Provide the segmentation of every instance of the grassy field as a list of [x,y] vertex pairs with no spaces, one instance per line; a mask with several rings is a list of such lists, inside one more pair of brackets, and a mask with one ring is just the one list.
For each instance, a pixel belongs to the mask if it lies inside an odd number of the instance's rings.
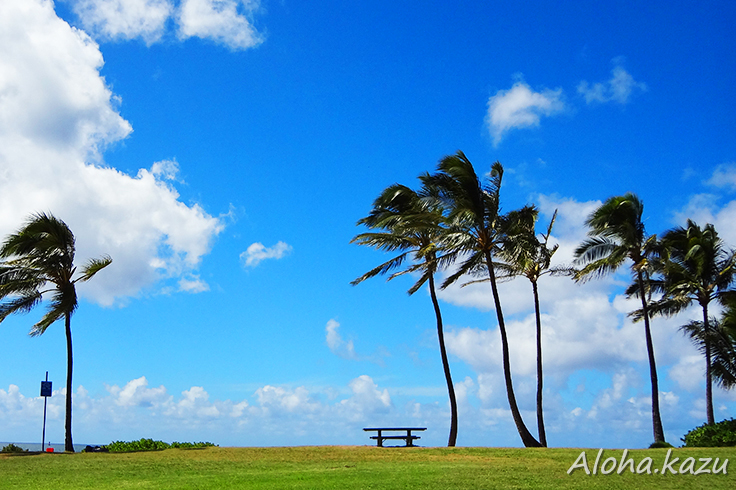
[[[711,490],[736,488],[736,468],[729,467],[736,458],[736,449],[673,449],[669,460],[680,458],[671,466],[678,474],[661,474],[667,455],[665,449],[629,451],[627,456],[642,472],[632,475],[627,466],[621,474],[616,474],[623,452],[619,450],[604,450],[596,475],[587,475],[582,467],[568,474],[568,470],[578,459],[583,449],[418,448],[384,448],[351,446],[347,447],[215,448],[195,450],[170,449],[165,451],[109,454],[100,453],[0,455],[0,489],[211,489],[234,488],[363,489],[529,489],[533,488],[628,489],[648,488],[671,489],[707,488]],[[694,474],[704,463],[699,458],[719,458],[719,474]],[[611,457],[617,459],[616,467],[609,475],[600,474],[601,464]],[[592,473],[598,450],[589,449],[585,451],[589,469]],[[646,475],[647,457],[651,458],[650,473]],[[729,460],[725,476],[722,470],[725,458]],[[687,458],[695,458],[691,471]],[[603,469],[610,470],[614,462],[610,461]],[[713,470],[712,461],[706,469]]]

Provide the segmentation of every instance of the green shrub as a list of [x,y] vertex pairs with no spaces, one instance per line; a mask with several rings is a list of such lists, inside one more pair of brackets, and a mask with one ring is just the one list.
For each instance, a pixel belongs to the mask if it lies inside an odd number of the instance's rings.
[[125,442],[121,441],[116,441],[102,447],[107,449],[110,452],[127,452],[150,451],[165,450],[163,449],[174,448],[189,449],[209,447],[215,446],[215,444],[208,442],[185,443],[175,442],[169,444],[165,442],[142,438],[138,441]]
[[29,450],[25,449],[25,450],[20,447],[15,445],[11,443],[6,446],[4,446],[0,452],[5,453],[29,452]]
[[171,448],[190,449],[198,449],[208,447],[215,447],[216,445],[210,442],[196,442],[192,443],[188,442],[172,442],[170,446]]
[[704,424],[688,432],[682,439],[684,443],[684,447],[732,447],[736,446],[736,420],[731,418],[712,425]]
[[663,441],[658,441],[660,442],[655,442],[650,445],[648,449],[661,448],[673,448],[675,447],[671,444],[667,442]]

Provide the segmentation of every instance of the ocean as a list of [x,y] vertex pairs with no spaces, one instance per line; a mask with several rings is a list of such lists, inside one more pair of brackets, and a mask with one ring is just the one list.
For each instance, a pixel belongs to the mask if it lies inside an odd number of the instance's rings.
[[[41,443],[22,443],[14,442],[15,445],[24,449],[31,451],[41,451]],[[50,447],[54,449],[54,452],[64,452],[64,443],[53,443],[49,444],[48,441],[45,446],[46,448]],[[73,444],[75,452],[81,452],[88,444]],[[7,442],[0,442],[0,449],[11,443]]]

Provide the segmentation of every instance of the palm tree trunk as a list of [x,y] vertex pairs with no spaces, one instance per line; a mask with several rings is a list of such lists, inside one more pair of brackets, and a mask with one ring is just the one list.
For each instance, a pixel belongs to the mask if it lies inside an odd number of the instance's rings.
[[499,296],[497,288],[496,279],[490,252],[486,250],[485,255],[492,290],[502,343],[502,355],[504,375],[508,400],[514,421],[520,436],[525,447],[543,447],[533,436],[528,430],[523,421],[514,394],[510,368],[509,352],[509,348],[506,330]]
[[659,400],[658,379],[652,338],[649,319],[648,306],[646,299],[646,291],[643,277],[643,273],[639,270],[637,273],[644,321],[646,344],[647,348],[650,372],[651,390],[653,429],[654,442],[665,442],[664,432],[662,425],[659,404]]
[[712,391],[712,380],[711,367],[712,361],[711,356],[710,333],[710,329],[708,317],[708,306],[707,302],[702,304],[704,320],[704,340],[706,363],[706,406],[707,424],[711,425],[715,425]]
[[72,370],[73,366],[72,345],[71,329],[70,325],[71,317],[71,313],[67,312],[65,316],[66,337],[67,349],[67,369],[66,392],[66,406],[65,429],[65,452],[74,452],[74,449],[72,439]]
[[438,337],[443,367],[449,394],[451,413],[451,423],[448,443],[448,447],[454,447],[456,444],[458,425],[457,405],[454,387],[451,376],[450,368],[445,346],[443,330],[443,324],[439,305],[437,299],[435,289],[433,274],[429,274],[429,285],[430,293],[436,316]]
[[536,398],[537,418],[539,441],[543,447],[547,447],[546,435],[543,416],[543,377],[542,354],[541,325],[541,318],[538,291],[538,286],[536,281],[532,281],[535,307],[536,325],[537,357],[537,389]]

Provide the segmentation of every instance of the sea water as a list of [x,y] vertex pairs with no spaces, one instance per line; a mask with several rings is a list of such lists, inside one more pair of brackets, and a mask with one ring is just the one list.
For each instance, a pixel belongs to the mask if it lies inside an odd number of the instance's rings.
[[[41,443],[19,443],[15,442],[14,444],[19,447],[25,450],[34,451],[41,451]],[[44,445],[44,449],[50,447],[54,449],[54,452],[64,452],[65,443],[48,443],[48,442]],[[75,452],[81,452],[88,444],[73,444]],[[8,442],[0,442],[0,449],[1,449],[11,443]]]

